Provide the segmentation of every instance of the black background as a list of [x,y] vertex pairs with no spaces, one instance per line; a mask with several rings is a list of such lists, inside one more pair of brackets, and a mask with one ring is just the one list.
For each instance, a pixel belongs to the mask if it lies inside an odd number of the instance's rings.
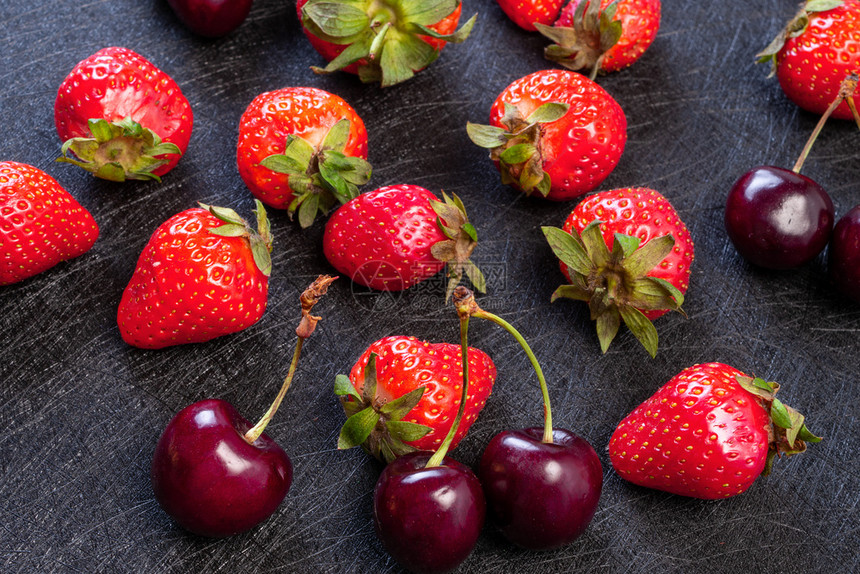
[[[232,207],[248,216],[254,204],[234,165],[238,118],[257,93],[290,85],[312,85],[336,93],[352,104],[367,123],[373,178],[366,191],[386,184],[411,183],[459,194],[467,204],[481,240],[474,259],[487,270],[492,287],[482,304],[516,324],[535,348],[550,382],[556,423],[580,433],[596,447],[604,466],[605,484],[599,509],[586,535],[561,550],[536,554],[510,547],[489,525],[461,572],[824,572],[860,570],[860,480],[857,372],[860,307],[837,297],[827,279],[824,256],[795,272],[758,271],[740,259],[724,233],[722,218],[726,192],[740,174],[758,164],[791,166],[818,118],[797,109],[752,58],[795,11],[795,1],[668,0],[659,35],[645,57],[630,69],[598,79],[628,114],[629,138],[623,159],[601,188],[647,185],[672,200],[695,240],[696,256],[683,319],[678,313],[659,320],[660,352],[652,361],[626,329],[602,356],[584,304],[548,301],[562,277],[538,227],[561,224],[574,205],[528,199],[501,184],[485,152],[468,142],[465,121],[486,122],[492,100],[512,80],[550,65],[542,57],[543,40],[512,25],[492,0],[468,0],[463,14],[481,13],[468,43],[447,47],[438,61],[407,83],[383,90],[348,75],[316,76],[308,68],[323,63],[301,32],[292,1],[257,0],[247,21],[229,37],[212,41],[195,37],[182,27],[164,1],[0,0],[0,159],[27,162],[49,172],[93,213],[102,231],[92,251],[27,281],[0,289],[0,566],[4,572],[399,572],[374,537],[370,495],[381,467],[359,450],[337,452],[336,438],[344,417],[331,386],[373,340],[394,333],[457,342],[457,322],[452,308],[441,305],[442,279],[391,298],[353,289],[341,279],[317,309],[326,318],[307,346],[293,386],[268,432],[292,456],[296,479],[282,507],[262,526],[227,540],[191,537],[172,523],[153,499],[148,471],[156,440],[173,413],[207,396],[227,399],[253,421],[263,413],[280,385],[293,350],[298,293],[316,274],[332,272],[321,252],[322,223],[303,231],[282,212],[270,213],[276,240],[268,310],[259,323],[243,332],[202,344],[148,352],[124,345],[116,328],[116,307],[146,240],[162,221],[199,201]],[[810,427],[827,438],[803,456],[777,462],[775,473],[736,498],[710,503],[642,489],[622,481],[612,470],[604,450],[614,425],[682,367],[715,360],[783,383],[782,399],[808,415]],[[123,45],[144,55],[178,81],[194,110],[195,126],[187,154],[162,183],[113,184],[54,161],[60,152],[52,112],[58,85],[77,62],[108,45]],[[495,432],[540,423],[540,397],[534,375],[515,342],[489,323],[474,322],[471,342],[491,354],[500,370],[494,394],[455,457],[473,466]],[[803,171],[829,189],[839,216],[860,201],[860,134],[851,122],[834,121],[824,130]]]

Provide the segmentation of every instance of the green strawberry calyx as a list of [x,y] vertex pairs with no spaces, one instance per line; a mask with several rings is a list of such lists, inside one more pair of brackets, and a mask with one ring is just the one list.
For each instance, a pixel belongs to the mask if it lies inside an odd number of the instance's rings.
[[788,39],[800,36],[805,32],[809,24],[810,16],[816,13],[828,11],[843,5],[845,0],[807,0],[802,6],[798,12],[786,26],[771,42],[767,47],[755,56],[757,63],[771,63],[770,78],[776,73],[778,64],[777,57]]
[[559,228],[542,227],[544,234],[554,254],[568,267],[571,283],[559,287],[553,294],[551,299],[568,298],[588,302],[591,318],[595,321],[602,352],[606,352],[623,321],[652,357],[656,356],[658,345],[657,331],[643,311],[672,310],[682,313],[683,293],[668,281],[647,274],[673,250],[676,239],[670,234],[654,238],[641,246],[638,238],[618,233],[614,235],[613,249],[609,250],[603,238],[600,228],[601,221],[595,220],[588,224],[580,234],[567,232]]
[[271,273],[272,267],[271,253],[273,244],[273,239],[268,218],[264,206],[259,200],[255,200],[256,206],[255,212],[257,223],[256,231],[235,211],[229,208],[213,206],[199,203],[200,207],[208,211],[224,224],[208,229],[210,233],[224,237],[238,237],[243,238],[247,241],[252,253],[255,264],[261,273],[268,277]]
[[381,461],[390,462],[396,458],[418,449],[406,443],[421,439],[433,429],[430,427],[402,419],[417,406],[426,390],[426,386],[421,386],[393,400],[387,401],[377,395],[377,354],[371,353],[365,369],[364,385],[360,394],[346,375],[337,375],[333,391],[341,398],[341,403],[348,418],[341,430],[338,440],[338,449],[347,449],[361,445],[364,450]]
[[452,43],[460,43],[466,40],[476,22],[477,13],[452,34],[441,34],[430,28],[453,13],[459,5],[459,0],[311,0],[302,7],[302,25],[313,35],[332,44],[342,45],[346,48],[324,68],[312,67],[313,72],[324,74],[331,73],[356,63],[361,81],[367,83],[380,83],[383,88],[406,81],[438,58],[440,51],[421,38],[430,37]]
[[327,214],[335,205],[344,204],[359,195],[358,187],[367,183],[371,177],[372,167],[366,160],[344,154],[344,150],[349,140],[351,121],[345,118],[335,123],[330,129],[319,146],[315,147],[302,137],[292,134],[288,136],[284,153],[270,155],[260,162],[262,166],[278,173],[287,174],[289,187],[294,191],[294,198],[288,207],[291,218],[297,213],[300,226],[306,228],[312,225],[318,213]]
[[588,69],[590,79],[594,80],[600,70],[605,53],[618,43],[623,32],[621,20],[614,20],[617,10],[619,0],[615,0],[602,10],[600,0],[581,0],[575,10],[572,21],[574,27],[558,26],[550,26],[539,23],[534,23],[538,31],[554,43],[546,48],[544,54],[547,59],[575,71]]
[[92,137],[74,137],[64,142],[61,149],[62,155],[57,161],[76,165],[92,173],[97,177],[116,182],[122,182],[128,179],[162,181],[153,171],[170,162],[162,156],[173,154],[181,154],[179,147],[172,143],[163,142],[158,134],[135,121],[130,116],[118,121],[110,122],[103,119],[89,119],[88,126]]
[[739,385],[744,389],[755,396],[760,405],[767,411],[771,421],[768,431],[769,439],[769,448],[766,465],[762,474],[766,476],[771,472],[776,457],[796,455],[805,452],[807,443],[816,443],[821,442],[822,438],[815,435],[806,427],[804,415],[785,405],[775,396],[781,386],[777,383],[767,381],[757,377],[753,378],[739,375],[736,379]]
[[545,197],[549,194],[551,183],[549,174],[544,171],[541,147],[542,125],[554,122],[562,118],[569,110],[569,104],[554,102],[543,103],[526,118],[514,104],[504,102],[504,115],[501,121],[504,127],[467,123],[467,134],[475,145],[491,150],[490,158],[498,164],[503,184],[517,186],[529,196],[536,190]]
[[448,284],[446,290],[446,302],[450,297],[454,290],[461,282],[464,276],[468,277],[475,289],[482,293],[486,293],[486,280],[482,272],[470,258],[478,242],[476,229],[469,221],[464,204],[456,194],[449,196],[442,191],[443,201],[430,200],[431,206],[437,216],[436,224],[447,238],[431,245],[431,254],[438,260],[448,264]]

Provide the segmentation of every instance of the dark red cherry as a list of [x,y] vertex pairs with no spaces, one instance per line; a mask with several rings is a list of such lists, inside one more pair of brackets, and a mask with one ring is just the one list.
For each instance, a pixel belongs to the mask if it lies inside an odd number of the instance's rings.
[[283,501],[292,482],[292,465],[286,453],[264,433],[251,444],[243,436],[252,426],[231,404],[219,399],[211,399],[194,403],[178,413],[166,427],[156,447],[151,470],[151,479],[156,499],[162,507],[180,526],[196,534],[212,537],[225,537],[246,531],[269,517]]
[[452,571],[468,557],[475,545],[484,522],[486,505],[480,482],[468,467],[452,459],[444,458],[439,466],[424,468],[433,453],[419,451],[404,455],[390,463],[382,472],[376,484],[374,495],[374,517],[377,534],[388,552],[403,566],[415,573],[440,573]]
[[480,462],[479,475],[487,501],[489,515],[507,539],[522,547],[538,550],[555,548],[570,543],[582,534],[590,523],[597,507],[602,488],[603,473],[600,461],[592,446],[584,439],[565,429],[553,428],[553,443],[542,443],[544,428],[530,428],[522,430],[505,431],[496,435],[487,446]]
[[251,8],[253,0],[167,0],[170,6],[183,24],[196,34],[207,37],[221,37],[233,31],[245,20]]
[[834,229],[829,248],[829,275],[839,291],[854,301],[860,302],[860,204],[845,214],[837,223]]
[[816,257],[826,246],[833,228],[834,212],[831,199],[824,189],[810,178],[783,168],[762,165],[746,173],[738,179],[729,193],[725,214],[725,226],[729,236],[739,253],[753,264],[770,269],[787,269],[800,266]]

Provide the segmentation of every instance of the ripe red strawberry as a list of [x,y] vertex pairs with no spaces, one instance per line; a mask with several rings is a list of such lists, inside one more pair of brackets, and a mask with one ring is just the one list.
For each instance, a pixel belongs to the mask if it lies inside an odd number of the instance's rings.
[[358,283],[378,290],[391,291],[403,290],[436,274],[449,262],[448,296],[466,274],[476,289],[484,292],[486,287],[483,275],[469,258],[477,243],[476,229],[469,221],[464,206],[457,196],[450,197],[443,193],[443,202],[425,188],[413,185],[393,185],[360,195],[338,209],[327,222],[323,240],[324,253],[329,262],[340,272]]
[[661,14],[661,0],[603,0],[599,2],[571,0],[562,11],[554,26],[539,25],[538,30],[555,43],[544,50],[546,58],[573,70],[587,70],[593,80],[598,71],[611,72],[626,68],[639,59],[653,42],[659,29]]
[[457,0],[421,0],[415,3],[402,0],[297,0],[297,13],[303,29],[311,44],[329,63],[325,68],[311,67],[315,73],[330,73],[340,70],[357,74],[363,83],[379,83],[384,87],[405,81],[437,59],[446,43],[460,43],[466,40],[475,22],[476,14],[457,31],[461,13],[461,3]]
[[774,396],[780,385],[746,375],[731,366],[719,363],[706,363],[684,369],[621,421],[611,437],[608,449],[611,462],[619,476],[636,484],[681,495],[705,499],[718,499],[737,495],[747,490],[760,474],[769,474],[775,456],[798,454],[805,451],[807,442],[821,441],[805,427],[803,415],[784,405]]
[[[860,73],[860,0],[809,0],[795,17],[768,47],[756,56],[759,62],[770,62],[785,94],[801,108],[822,115],[838,95],[842,80],[851,73]],[[852,113],[847,102],[843,101],[832,115],[841,119],[851,119]]]
[[544,232],[555,254],[561,261],[561,270],[571,284],[560,286],[552,296],[553,301],[561,297],[586,301],[589,305],[603,353],[607,350],[623,321],[653,357],[657,351],[657,333],[651,321],[671,310],[680,310],[689,283],[690,267],[694,258],[694,246],[688,230],[669,201],[655,190],[644,188],[624,188],[597,193],[583,200],[567,218],[562,229],[543,227]]
[[358,195],[358,186],[368,182],[372,169],[366,161],[368,151],[366,126],[354,109],[340,97],[317,88],[303,87],[289,87],[257,95],[240,118],[237,163],[240,174],[253,195],[269,206],[289,210],[290,215],[297,213],[302,227],[311,226],[318,212],[327,213],[335,204],[343,204]]
[[527,31],[537,31],[535,23],[545,25],[553,22],[558,15],[565,0],[497,0],[498,4],[506,15],[517,25]]
[[166,74],[140,55],[126,48],[110,47],[101,50],[77,64],[61,84],[56,99],[54,113],[57,132],[63,144],[61,161],[80,166],[101,178],[115,181],[156,179],[173,169],[187,147],[192,130],[193,116],[190,105],[177,84]]
[[170,218],[156,229],[140,256],[134,273],[122,296],[117,315],[118,325],[123,339],[131,345],[142,348],[156,349],[179,344],[204,342],[220,336],[240,331],[259,321],[266,308],[271,261],[270,254],[272,240],[264,206],[257,200],[257,231],[252,230],[244,219],[231,209],[208,206],[186,210]]
[[[463,372],[460,345],[444,343],[434,344],[421,341],[414,337],[390,336],[371,344],[351,369],[349,377],[340,374],[336,379],[335,392],[339,395],[348,418],[341,432],[338,448],[349,448],[359,445],[378,459],[388,461],[414,450],[436,450],[449,431],[460,406]],[[465,411],[450,448],[455,447],[466,434],[485,404],[495,382],[496,368],[490,357],[481,350],[469,347],[469,385]]]
[[80,256],[91,248],[99,235],[99,228],[91,214],[83,207],[54,179],[42,170],[29,165],[12,161],[2,161],[0,165],[0,286],[16,283],[48,269],[65,260]]
[[530,195],[536,190],[547,199],[558,201],[570,200],[596,188],[615,169],[626,143],[626,118],[622,109],[608,93],[595,83],[582,75],[564,70],[545,70],[536,72],[515,81],[497,97],[490,111],[490,127],[467,123],[468,135],[476,145],[492,150],[490,156],[500,170],[503,183],[512,185]]

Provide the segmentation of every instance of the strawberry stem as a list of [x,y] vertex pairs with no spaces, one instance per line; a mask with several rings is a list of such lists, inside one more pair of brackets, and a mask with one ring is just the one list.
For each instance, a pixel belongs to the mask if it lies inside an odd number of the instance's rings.
[[522,335],[509,323],[500,317],[494,314],[481,309],[475,301],[474,296],[467,288],[460,286],[454,291],[454,302],[461,317],[465,315],[488,320],[502,327],[514,337],[523,349],[536,373],[542,392],[544,407],[544,431],[542,442],[549,444],[553,444],[553,430],[551,406],[548,388],[542,369],[535,355]]
[[301,353],[304,340],[311,336],[320,318],[309,314],[313,307],[326,292],[328,287],[336,278],[326,275],[321,275],[304,291],[300,297],[302,316],[296,331],[298,338],[288,373],[282,384],[281,388],[271,406],[257,423],[245,433],[244,438],[248,443],[252,444],[260,437],[280,406],[285,395],[291,385]]
[[829,117],[842,102],[844,100],[848,101],[848,104],[852,111],[859,128],[860,128],[860,118],[854,106],[853,95],[856,89],[858,82],[858,75],[853,73],[847,76],[842,82],[840,88],[839,93],[821,117],[819,121],[805,145],[799,157],[792,170],[799,174],[802,167],[814,143]]

